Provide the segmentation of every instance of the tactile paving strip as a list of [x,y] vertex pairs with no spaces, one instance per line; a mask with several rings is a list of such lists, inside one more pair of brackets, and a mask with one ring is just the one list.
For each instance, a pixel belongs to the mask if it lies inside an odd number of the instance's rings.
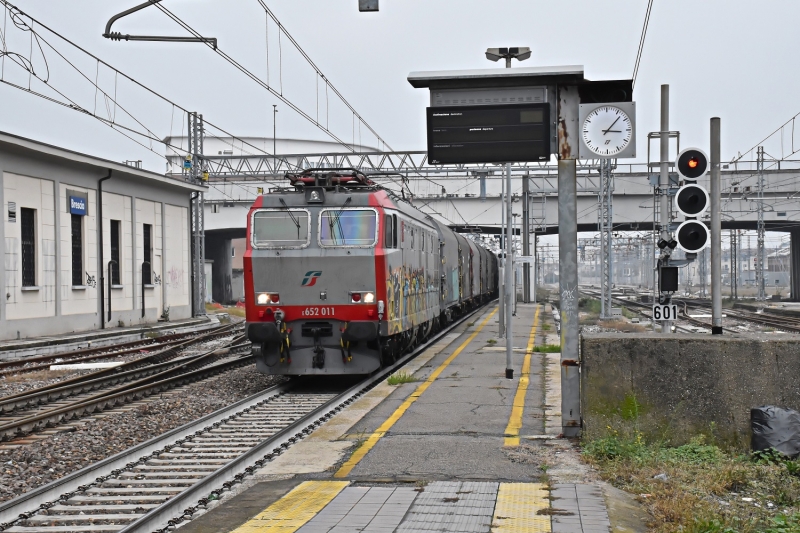
[[400,533],[427,533],[432,532],[487,533],[491,526],[493,509],[499,483],[491,482],[459,482],[434,482],[427,485],[417,497],[407,515],[395,532]]
[[344,489],[348,486],[349,482],[343,481],[307,481],[297,486],[285,496],[268,507],[264,511],[235,530],[231,533],[294,533],[314,517]]
[[298,533],[391,533],[400,523],[417,495],[411,487],[347,487],[318,514],[298,531]]
[[538,533],[551,531],[551,520],[549,515],[536,514],[540,511],[549,508],[548,492],[543,484],[525,483],[501,483],[497,495],[492,528],[492,533]]

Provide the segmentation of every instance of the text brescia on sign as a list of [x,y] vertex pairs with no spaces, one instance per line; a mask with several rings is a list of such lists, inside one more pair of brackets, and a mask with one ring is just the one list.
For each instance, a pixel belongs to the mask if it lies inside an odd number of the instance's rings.
[[75,215],[86,216],[86,199],[80,197],[70,196],[69,199],[70,213]]

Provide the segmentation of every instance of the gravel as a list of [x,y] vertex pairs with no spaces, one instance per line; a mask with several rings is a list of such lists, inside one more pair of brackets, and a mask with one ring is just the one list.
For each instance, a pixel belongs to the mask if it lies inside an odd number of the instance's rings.
[[[93,369],[84,370],[43,370],[27,373],[23,373],[0,378],[0,397],[25,392],[98,371]],[[181,358],[220,348],[236,336],[231,335],[209,340],[199,344],[190,346],[180,352]],[[148,348],[143,348],[138,352],[115,357],[112,361],[121,362],[126,362],[146,357],[149,353]],[[105,359],[99,359],[91,362],[113,362]],[[67,361],[59,361],[52,364],[60,364]]]
[[0,501],[6,501],[131,447],[172,429],[243,399],[279,382],[285,378],[261,374],[252,366],[231,371],[207,381],[188,385],[180,389],[180,394],[155,399],[135,408],[77,424],[75,431],[63,432],[15,449],[0,450]]

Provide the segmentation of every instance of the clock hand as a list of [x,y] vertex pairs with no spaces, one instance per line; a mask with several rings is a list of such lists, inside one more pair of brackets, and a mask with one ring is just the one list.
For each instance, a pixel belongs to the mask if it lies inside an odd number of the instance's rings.
[[622,133],[621,132],[621,130],[614,130],[608,129],[610,130],[603,130],[604,132],[604,134],[608,132]]
[[620,119],[622,117],[617,117],[617,119],[610,125],[608,129],[604,130],[603,131],[603,135],[607,134]]

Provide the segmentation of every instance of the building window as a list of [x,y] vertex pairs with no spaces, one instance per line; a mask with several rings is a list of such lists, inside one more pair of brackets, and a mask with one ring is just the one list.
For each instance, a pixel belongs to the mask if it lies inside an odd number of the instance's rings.
[[118,220],[110,220],[110,228],[111,262],[111,285],[120,285],[120,238],[121,222]]
[[22,287],[31,287],[36,286],[36,260],[35,231],[35,210],[27,208],[20,208],[21,220],[22,267]]
[[144,223],[143,228],[144,263],[142,274],[143,280],[143,284],[152,284],[152,225]]
[[236,256],[235,252],[235,248],[232,247],[231,252],[232,252],[231,257],[235,257]]
[[72,268],[72,285],[77,286],[83,285],[83,251],[82,228],[82,223],[84,216],[73,214],[71,216],[71,228]]

